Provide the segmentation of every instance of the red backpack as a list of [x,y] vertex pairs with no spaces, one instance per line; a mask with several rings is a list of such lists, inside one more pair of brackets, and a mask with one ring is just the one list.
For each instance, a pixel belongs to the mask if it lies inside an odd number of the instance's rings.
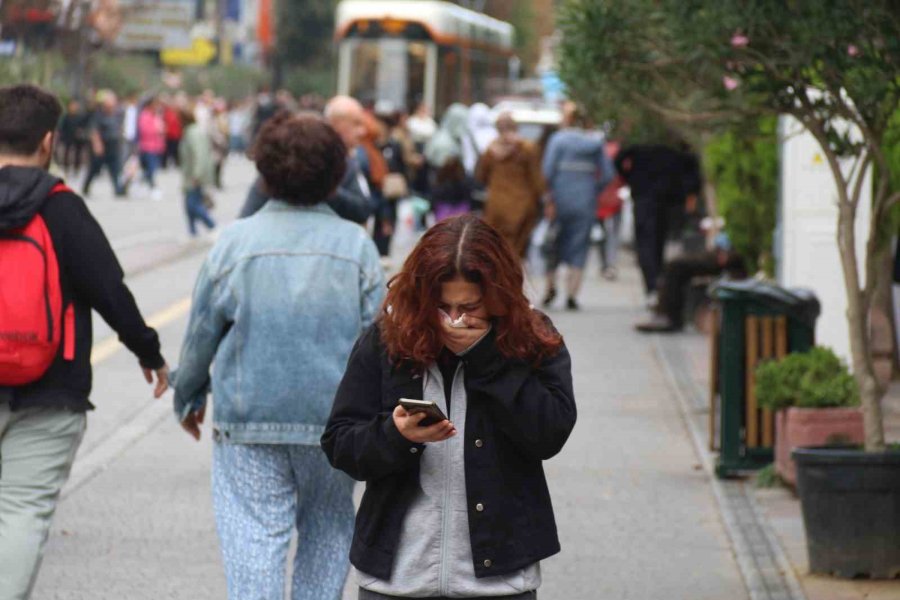
[[[0,232],[0,386],[18,386],[34,382],[41,378],[55,359],[62,337],[62,294],[57,257],[48,229],[41,215],[37,214],[22,228]],[[69,304],[65,316],[66,336],[64,354],[67,360],[74,360],[74,308]],[[71,191],[61,182],[52,187],[50,195]]]

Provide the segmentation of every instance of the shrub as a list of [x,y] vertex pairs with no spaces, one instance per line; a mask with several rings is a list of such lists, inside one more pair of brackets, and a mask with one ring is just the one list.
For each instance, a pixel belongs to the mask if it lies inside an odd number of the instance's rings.
[[737,252],[744,257],[751,272],[761,270],[772,276],[774,272],[771,256],[775,224],[778,187],[778,149],[776,117],[763,117],[747,126],[718,135],[711,140],[704,150],[705,172],[715,186],[718,213],[725,219],[725,228]]
[[779,361],[767,361],[756,368],[756,388],[760,406],[776,410],[793,406],[808,408],[855,406],[859,404],[859,394],[856,382],[846,366],[829,348],[816,347],[807,352],[791,354]]

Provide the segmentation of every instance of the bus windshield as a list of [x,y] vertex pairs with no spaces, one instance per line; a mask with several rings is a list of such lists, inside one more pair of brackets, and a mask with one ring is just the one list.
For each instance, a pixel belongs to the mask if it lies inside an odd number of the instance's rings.
[[351,63],[350,94],[362,100],[385,100],[390,102],[397,108],[409,108],[424,98],[427,46],[425,42],[391,38],[380,39],[354,39],[343,42],[351,45],[350,58]]

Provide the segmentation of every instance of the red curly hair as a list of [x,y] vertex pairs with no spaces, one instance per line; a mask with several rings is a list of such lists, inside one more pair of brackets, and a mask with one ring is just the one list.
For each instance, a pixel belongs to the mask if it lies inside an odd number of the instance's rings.
[[381,337],[392,360],[408,361],[419,367],[433,363],[443,347],[440,335],[441,325],[437,308],[441,294],[441,284],[460,275],[467,281],[481,286],[484,304],[496,332],[496,345],[502,355],[535,363],[559,350],[563,339],[541,313],[533,309],[523,292],[523,273],[520,261],[497,231],[480,219],[469,214],[440,221],[425,234],[404,263],[403,270],[391,279],[380,322]]

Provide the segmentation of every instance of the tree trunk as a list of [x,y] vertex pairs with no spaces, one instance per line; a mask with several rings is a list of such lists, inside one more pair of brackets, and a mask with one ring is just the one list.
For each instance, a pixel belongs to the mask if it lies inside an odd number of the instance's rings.
[[[838,241],[848,303],[847,312],[853,372],[858,384],[864,420],[865,438],[865,449],[869,452],[882,452],[885,448],[881,401],[885,389],[879,385],[874,369],[872,339],[869,323],[869,316],[872,306],[862,291],[856,248],[855,213],[847,197],[847,189],[839,191]],[[870,231],[868,235],[875,235],[876,231]],[[866,256],[866,260],[873,260],[873,257]]]

